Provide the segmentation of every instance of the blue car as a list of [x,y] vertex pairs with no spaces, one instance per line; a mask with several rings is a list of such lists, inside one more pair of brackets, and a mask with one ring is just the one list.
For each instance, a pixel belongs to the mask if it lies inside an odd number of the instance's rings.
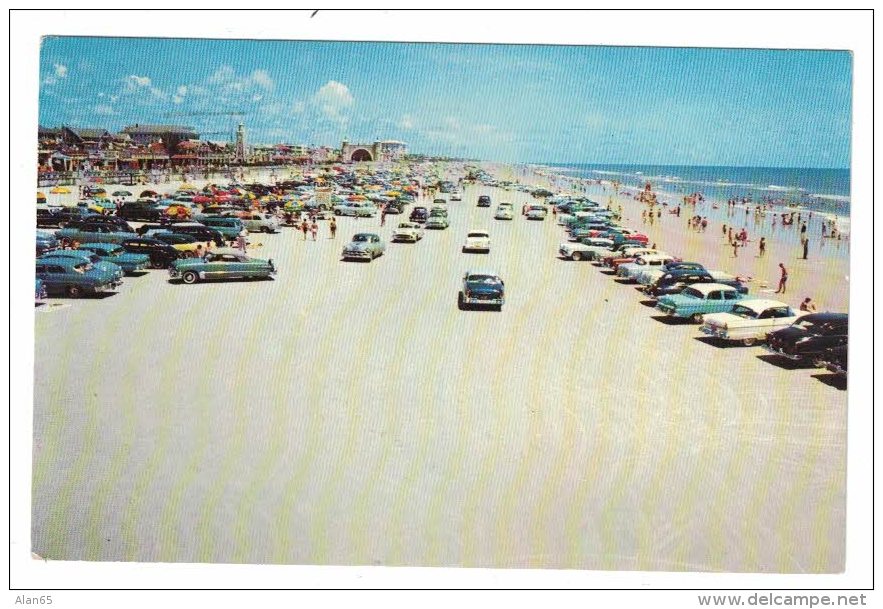
[[111,274],[117,280],[121,282],[123,275],[123,271],[121,267],[112,263],[102,261],[98,255],[91,251],[78,249],[76,250],[57,250],[43,255],[38,258],[38,262],[49,259],[60,259],[80,261],[90,264],[95,268]]
[[37,230],[36,233],[36,256],[44,255],[42,254],[58,249],[58,241],[55,236],[55,235],[50,232]]
[[125,274],[130,274],[148,268],[150,261],[150,257],[144,254],[128,253],[121,245],[106,243],[87,243],[80,246],[79,251],[90,251],[96,254],[102,262],[114,264],[122,268]]
[[48,295],[46,288],[42,279],[36,277],[35,284],[35,304],[39,304],[40,301],[46,299]]
[[687,318],[696,323],[702,323],[705,315],[715,313],[729,313],[744,297],[737,288],[727,285],[715,283],[702,283],[688,286],[681,293],[661,296],[658,300],[656,308],[668,316],[674,317]]
[[110,271],[93,267],[88,261],[59,257],[36,261],[36,279],[42,282],[47,294],[59,294],[76,298],[111,291],[118,287],[119,282]]

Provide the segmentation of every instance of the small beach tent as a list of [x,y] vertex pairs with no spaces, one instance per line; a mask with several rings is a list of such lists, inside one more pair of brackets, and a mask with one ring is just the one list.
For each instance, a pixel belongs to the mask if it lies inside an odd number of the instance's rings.
[[150,190],[143,190],[139,196],[139,198],[146,198],[157,197],[158,193],[154,191]]

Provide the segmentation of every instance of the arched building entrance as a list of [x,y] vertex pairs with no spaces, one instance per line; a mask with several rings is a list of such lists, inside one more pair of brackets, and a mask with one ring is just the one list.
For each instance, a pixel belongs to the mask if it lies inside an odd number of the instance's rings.
[[370,162],[374,160],[370,152],[364,148],[359,148],[351,153],[350,160],[353,162]]

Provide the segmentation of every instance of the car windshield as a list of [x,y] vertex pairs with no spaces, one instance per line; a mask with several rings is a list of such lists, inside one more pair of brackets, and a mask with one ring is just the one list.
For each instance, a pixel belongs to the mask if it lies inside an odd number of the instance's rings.
[[813,328],[816,324],[811,321],[805,319],[801,319],[796,321],[793,325],[794,327],[806,330]]
[[759,316],[755,311],[750,308],[743,305],[737,305],[731,310],[732,314],[742,318],[749,319],[755,319]]
[[473,283],[496,284],[500,283],[499,278],[492,275],[478,274],[468,275],[467,281]]
[[488,234],[484,232],[470,232],[469,234],[468,232],[468,237],[475,238],[487,238]]
[[105,252],[105,257],[118,257],[123,254],[122,253],[122,248],[118,248],[120,249],[106,249]]
[[356,234],[353,238],[353,242],[366,242],[370,241],[370,235],[364,234]]
[[74,265],[73,269],[77,272],[82,273],[93,269],[92,264],[85,262]]

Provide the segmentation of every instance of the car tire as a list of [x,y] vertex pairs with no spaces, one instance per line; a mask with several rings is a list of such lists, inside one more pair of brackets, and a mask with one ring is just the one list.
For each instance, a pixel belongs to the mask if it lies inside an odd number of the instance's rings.
[[581,252],[576,251],[572,253],[571,258],[574,261],[578,261],[582,260],[582,256]]
[[153,269],[161,269],[166,268],[166,264],[165,266],[162,261],[158,260],[151,260],[150,263],[150,267]]
[[466,307],[463,293],[461,290],[458,295],[458,309],[461,310],[465,310]]
[[704,320],[704,315],[700,313],[695,313],[693,314],[692,314],[690,319],[691,319],[693,323],[701,324]]
[[751,338],[746,338],[741,341],[744,346],[748,347],[753,346],[756,342],[757,338],[749,337]]
[[84,296],[84,290],[78,286],[73,285],[68,287],[66,290],[67,295],[72,298],[80,298]]
[[182,281],[186,284],[193,284],[197,283],[198,279],[198,274],[193,271],[186,271],[182,276]]

